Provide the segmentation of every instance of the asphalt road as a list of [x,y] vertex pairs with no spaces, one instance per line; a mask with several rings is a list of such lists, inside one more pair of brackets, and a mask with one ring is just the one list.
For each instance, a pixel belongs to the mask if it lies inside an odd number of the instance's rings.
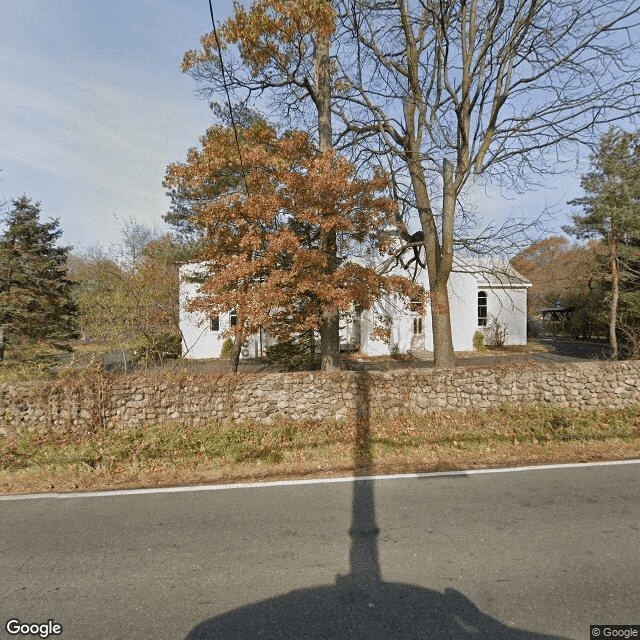
[[63,639],[339,638],[388,639],[423,638],[542,640],[549,638],[588,639],[590,623],[640,624],[640,463],[499,473],[450,475],[334,483],[126,495],[0,500],[0,556],[2,637],[10,637],[4,626],[9,618],[31,623],[53,620],[63,626]]

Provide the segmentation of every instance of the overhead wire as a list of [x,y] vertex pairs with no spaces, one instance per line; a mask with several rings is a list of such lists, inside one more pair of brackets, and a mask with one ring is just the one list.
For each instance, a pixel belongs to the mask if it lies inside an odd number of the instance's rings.
[[[238,154],[238,158],[245,188],[246,194],[249,195],[249,191],[240,143],[236,124],[234,116],[232,103],[230,98],[230,94],[226,78],[226,72],[215,22],[211,0],[209,0],[209,7],[213,33],[216,45],[221,70],[222,80],[228,104],[230,121],[234,134],[235,142]],[[206,332],[206,328],[201,331],[194,344],[188,347],[183,356],[194,348]],[[175,370],[178,365],[177,363],[171,371]]]
[[212,0],[209,0],[210,17],[212,22],[213,32],[218,54],[222,77],[223,86],[225,91],[229,111],[229,115],[235,139],[241,171],[245,188],[246,194],[249,195],[249,191],[238,134],[237,127],[235,122],[231,100],[227,82],[225,68],[215,22],[212,5]]

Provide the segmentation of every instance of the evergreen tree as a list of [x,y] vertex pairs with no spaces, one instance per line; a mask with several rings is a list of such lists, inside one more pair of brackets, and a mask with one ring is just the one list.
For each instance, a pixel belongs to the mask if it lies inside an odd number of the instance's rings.
[[640,250],[640,134],[611,129],[601,139],[597,152],[592,155],[593,170],[582,177],[581,184],[587,195],[569,202],[583,207],[584,214],[572,216],[573,226],[565,229],[580,238],[597,237],[606,247],[607,264],[601,275],[609,289],[609,338],[613,359],[619,358],[619,336],[623,334],[627,349],[630,345],[635,350],[640,339]]
[[0,239],[0,360],[4,359],[4,349],[7,339],[12,336],[26,338],[66,350],[65,342],[78,336],[77,321],[78,311],[72,297],[73,284],[67,277],[67,259],[70,247],[55,246],[62,233],[57,219],[46,222],[40,222],[40,205],[24,195],[12,201],[10,210],[3,216],[6,227]]

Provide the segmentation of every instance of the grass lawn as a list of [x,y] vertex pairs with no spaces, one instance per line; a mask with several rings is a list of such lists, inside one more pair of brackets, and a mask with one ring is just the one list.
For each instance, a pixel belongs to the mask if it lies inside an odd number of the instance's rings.
[[180,485],[342,475],[396,473],[633,458],[640,457],[640,407],[626,410],[582,412],[568,409],[507,407],[484,412],[440,414],[395,418],[374,417],[368,422],[285,422],[269,425],[256,423],[191,426],[176,424],[148,428],[95,432],[73,437],[61,430],[42,434],[23,432],[15,441],[0,436],[0,493],[57,492],[85,490]]

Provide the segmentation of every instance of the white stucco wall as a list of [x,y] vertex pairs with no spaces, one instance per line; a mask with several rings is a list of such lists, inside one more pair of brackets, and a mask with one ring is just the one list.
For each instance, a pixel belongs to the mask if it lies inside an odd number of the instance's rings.
[[527,343],[527,288],[489,287],[480,286],[479,290],[487,291],[487,309],[488,313],[487,332],[491,332],[491,324],[494,319],[506,330],[505,345],[523,345]]
[[[453,347],[455,351],[473,351],[473,337],[476,331],[483,328],[478,325],[478,291],[487,292],[487,331],[495,318],[506,331],[505,344],[510,345],[526,344],[526,312],[527,290],[525,286],[494,285],[478,278],[472,273],[461,271],[453,271],[450,275],[448,286]],[[406,353],[416,347],[417,341],[413,334],[413,315],[397,301],[394,308],[390,342],[372,339],[370,335],[373,325],[370,312],[363,313],[361,328],[361,350],[364,354],[372,356],[389,354],[393,345],[397,345],[398,353]],[[427,298],[423,320],[424,350],[433,351],[433,338],[430,305]],[[383,305],[377,305],[377,309],[388,308]]]
[[220,321],[220,331],[212,331],[210,319],[207,315],[199,311],[186,311],[187,302],[198,297],[198,283],[189,282],[185,280],[196,272],[197,266],[192,264],[187,264],[180,267],[180,297],[179,318],[180,328],[183,338],[183,357],[194,359],[216,358],[220,356],[221,351],[224,341],[220,336],[222,331],[229,328],[229,314],[221,314]]
[[455,351],[469,351],[473,349],[473,335],[478,328],[477,321],[477,301],[478,289],[474,275],[454,271],[450,275],[448,286],[453,344]]
[[360,351],[366,355],[376,356],[389,355],[391,352],[389,341],[377,339],[372,336],[376,323],[380,324],[382,317],[389,312],[391,304],[386,300],[381,300],[376,303],[372,309],[364,311],[361,315],[360,324]]
[[[467,271],[455,269],[450,275],[448,284],[453,345],[455,351],[473,351],[473,337],[478,328],[478,291],[487,292],[487,332],[495,318],[506,330],[506,345],[525,345],[527,338],[526,327],[527,287],[521,284],[509,285],[488,282]],[[422,323],[423,336],[414,336],[413,331],[415,315],[397,295],[390,298],[378,300],[372,309],[362,313],[359,322],[345,319],[341,324],[341,345],[346,349],[359,342],[361,353],[372,356],[390,355],[394,351],[405,353],[417,348],[433,351],[433,341],[430,308],[428,296]],[[185,308],[187,300],[197,297],[198,284],[183,281],[183,277],[193,274],[198,265],[181,266],[180,309],[180,327],[183,334],[183,355],[188,358],[202,359],[219,357],[224,343],[223,332],[229,329],[229,313],[220,313],[219,331],[212,331],[209,317],[201,312],[188,312]],[[257,357],[275,341],[265,334],[251,336],[243,346],[242,357]],[[383,323],[383,319],[390,319],[390,336],[388,340],[374,338],[372,334],[375,326]],[[419,275],[426,285],[426,272]]]
[[[474,276],[465,273],[451,272],[448,286],[453,347],[455,351],[464,351],[471,350],[473,335],[477,327],[477,286]],[[431,313],[431,308],[427,295],[427,302],[423,319],[424,349],[428,351],[433,351],[433,337]],[[414,328],[411,323],[410,330]]]
[[[183,338],[183,357],[190,359],[198,359],[219,358],[225,341],[223,334],[230,329],[230,312],[223,312],[218,315],[219,320],[217,332],[212,329],[210,317],[201,311],[186,311],[186,305],[188,301],[198,297],[198,283],[189,282],[185,280],[197,271],[197,265],[189,264],[180,267],[180,297],[179,320]],[[263,355],[266,348],[274,344],[275,340],[263,332],[248,337],[241,349],[241,358],[255,358]]]

